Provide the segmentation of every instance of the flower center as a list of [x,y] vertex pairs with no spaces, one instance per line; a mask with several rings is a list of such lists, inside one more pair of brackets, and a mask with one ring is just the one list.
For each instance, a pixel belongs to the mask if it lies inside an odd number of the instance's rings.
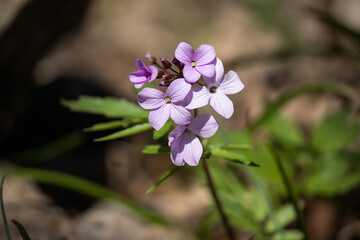
[[171,98],[168,96],[167,95],[164,99],[167,104],[171,103]]
[[197,65],[195,61],[191,61],[191,65],[194,69]]
[[209,90],[210,92],[211,93],[216,93],[216,90],[217,88],[213,86],[212,87],[211,86]]

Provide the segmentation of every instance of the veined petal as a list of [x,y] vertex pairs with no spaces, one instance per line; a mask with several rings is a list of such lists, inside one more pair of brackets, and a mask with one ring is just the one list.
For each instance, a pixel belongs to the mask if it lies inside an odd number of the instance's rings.
[[144,63],[139,57],[137,60],[136,58],[135,64],[137,69],[140,70],[148,70],[148,69]]
[[175,103],[173,104],[168,104],[166,105],[170,105],[170,116],[176,124],[182,125],[186,125],[190,123],[193,117],[193,115],[192,110],[186,109],[183,105],[182,103],[177,104]]
[[170,108],[169,104],[166,104],[157,109],[150,111],[148,119],[150,124],[152,125],[154,129],[159,130],[162,128],[168,119],[170,114]]
[[204,138],[208,138],[214,135],[218,129],[219,124],[213,116],[208,114],[201,114],[196,117],[196,118],[192,120],[188,127],[192,132],[199,136]]
[[186,163],[185,162],[182,156],[182,153],[184,149],[184,145],[182,141],[181,140],[182,137],[180,135],[180,139],[176,139],[171,146],[171,149],[170,156],[173,163],[178,166],[182,166]]
[[196,71],[197,71],[203,75],[203,76],[207,77],[211,77],[215,75],[215,65],[213,64],[209,64],[205,65],[202,65],[195,67]]
[[222,92],[225,94],[234,94],[241,91],[244,87],[244,85],[239,78],[237,74],[233,71],[229,71],[225,76],[222,82],[219,86],[217,90]]
[[184,66],[183,73],[185,80],[190,83],[194,83],[198,81],[201,76],[201,74],[193,68],[190,64],[188,64]]
[[201,157],[203,150],[202,144],[201,143],[199,139],[192,133],[188,133],[186,134],[182,134],[183,138],[181,139],[184,145],[184,148],[181,154],[184,160],[188,165],[193,166],[197,166]]
[[174,140],[178,139],[183,132],[184,132],[187,127],[188,126],[182,125],[180,125],[176,127],[173,131],[169,133],[168,138],[168,145],[171,146],[174,141]]
[[134,72],[129,75],[129,80],[134,83],[145,83],[147,79],[147,72],[144,70],[140,70],[135,72]]
[[192,60],[193,54],[194,56],[194,51],[192,47],[188,44],[184,42],[180,42],[176,50],[175,51],[175,57],[181,62],[185,64],[190,64]]
[[208,89],[204,86],[196,86],[195,88],[194,86],[185,98],[184,103],[185,101],[185,107],[189,109],[194,109],[199,108],[205,106],[209,103],[210,96],[211,94]]
[[227,119],[231,117],[234,111],[234,109],[232,101],[224,94],[220,92],[213,93],[210,99],[210,104],[214,109],[214,110],[225,118]]
[[193,56],[192,60],[196,61],[197,65],[204,65],[209,63],[214,60],[216,55],[214,47],[211,46],[207,44],[203,44],[196,50]]
[[179,102],[183,100],[185,100],[184,99],[191,89],[191,84],[187,83],[184,78],[180,78],[175,80],[174,80],[167,89],[166,92],[166,96],[169,96],[172,102]]
[[224,76],[224,67],[222,61],[218,58],[216,58],[215,71],[215,72],[214,76],[210,77],[211,78],[204,76],[204,79],[208,87],[209,88],[213,86],[214,86],[218,87],[222,81]]
[[158,75],[158,69],[155,67],[151,65],[148,67],[151,73],[151,76],[149,80],[148,81],[150,82],[156,79]]
[[154,109],[159,108],[164,105],[166,104],[164,98],[165,98],[165,94],[159,90],[152,88],[145,88],[139,92],[137,99],[140,106],[145,109]]

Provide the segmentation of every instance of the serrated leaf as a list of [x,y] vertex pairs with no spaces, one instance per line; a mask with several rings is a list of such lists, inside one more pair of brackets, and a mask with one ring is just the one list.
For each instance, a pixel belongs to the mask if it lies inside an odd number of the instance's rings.
[[150,187],[146,192],[146,194],[148,194],[152,192],[163,182],[168,178],[174,174],[175,173],[183,167],[176,166],[176,167],[172,168],[174,169],[169,170],[162,175],[155,183],[155,184]]
[[145,120],[136,118],[137,119],[129,119],[123,120],[113,121],[102,123],[98,123],[88,128],[86,128],[83,130],[87,132],[96,131],[103,131],[118,128],[126,128],[130,126],[131,125],[143,122]]
[[22,224],[14,219],[11,220],[18,230],[23,240],[31,240],[31,239],[28,234],[26,230]]
[[107,141],[125,137],[129,136],[142,132],[152,129],[152,126],[148,123],[142,123],[144,124],[139,124],[128,128],[111,134],[107,136],[95,139],[93,140],[96,142]]
[[151,154],[166,153],[170,152],[170,147],[166,146],[158,145],[148,145],[144,147],[146,148],[142,150],[142,153],[147,154]]
[[79,100],[66,100],[62,99],[61,104],[69,108],[73,111],[80,112],[95,114],[103,115],[109,118],[136,117],[139,118],[147,118],[148,112],[140,107],[136,104],[130,102],[124,99],[119,99],[108,97],[103,98],[99,97],[84,96],[80,96]]
[[359,123],[351,123],[349,120],[350,111],[344,110],[327,116],[319,125],[315,130],[313,134],[313,138],[312,143],[314,148],[320,151],[329,152],[334,152],[339,150],[344,147],[356,138],[359,133],[360,129]]
[[252,163],[246,156],[240,153],[232,151],[219,148],[211,148],[210,151],[213,156],[221,157],[226,158],[231,160],[235,160],[239,162],[244,164],[249,165]]
[[169,131],[172,126],[172,122],[170,121],[166,122],[165,124],[160,130],[156,130],[154,129],[153,135],[153,139],[156,140],[162,137],[163,136]]

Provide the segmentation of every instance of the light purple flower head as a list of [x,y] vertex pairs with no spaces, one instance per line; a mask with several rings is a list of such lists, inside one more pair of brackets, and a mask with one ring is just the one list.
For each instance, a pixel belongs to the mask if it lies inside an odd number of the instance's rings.
[[132,82],[135,84],[135,88],[141,88],[146,82],[150,82],[157,78],[158,74],[158,69],[155,67],[151,65],[148,68],[141,59],[137,59],[135,63],[136,67],[139,70],[130,74],[129,78],[131,82]]
[[219,126],[216,120],[212,115],[206,114],[200,114],[195,118],[187,125],[180,125],[171,132],[168,137],[168,143],[171,148],[170,156],[173,163],[178,166],[182,166],[186,163],[189,165],[194,166],[198,165],[200,159],[202,155],[203,149],[202,145],[199,139],[196,135],[205,138],[209,138],[215,134]]
[[233,102],[225,95],[234,94],[241,91],[244,87],[244,85],[241,81],[238,76],[234,71],[229,71],[224,77],[224,68],[221,60],[217,57],[216,66],[216,74],[212,77],[204,77],[207,86],[199,86],[193,87],[185,99],[186,108],[190,109],[194,109],[202,107],[206,105],[210,102],[210,104],[214,109],[218,113],[227,119],[231,117],[234,111]]
[[201,75],[208,77],[212,77],[215,73],[215,67],[214,63],[215,57],[215,50],[212,46],[205,44],[202,45],[194,52],[193,48],[188,44],[184,42],[180,42],[175,52],[175,56],[181,63],[185,64],[183,71],[184,79],[190,83],[194,83],[198,81]]
[[138,97],[138,102],[141,107],[145,109],[151,109],[148,119],[150,124],[157,130],[161,129],[166,122],[170,116],[176,124],[188,124],[191,120],[193,116],[192,111],[185,108],[183,100],[189,92],[192,86],[183,79],[184,78],[180,78],[173,81],[167,89],[165,93],[159,90],[151,88],[145,88],[139,92]]

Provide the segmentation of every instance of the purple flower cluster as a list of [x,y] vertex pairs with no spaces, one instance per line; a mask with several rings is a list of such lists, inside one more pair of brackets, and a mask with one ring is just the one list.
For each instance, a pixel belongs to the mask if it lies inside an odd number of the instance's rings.
[[[158,64],[156,58],[149,54],[145,57],[153,64],[147,67],[140,58],[136,60],[136,67],[138,71],[131,73],[129,77],[130,81],[134,83],[136,88],[140,88],[147,82],[151,82],[156,79],[161,79],[159,86],[168,88],[164,92],[154,88],[145,88],[140,91],[138,95],[138,102],[141,107],[145,109],[151,110],[149,114],[149,123],[157,130],[161,129],[170,117],[178,125],[173,131],[169,133],[168,141],[171,151],[170,155],[172,162],[176,165],[181,166],[186,163],[192,166],[197,166],[203,152],[203,147],[198,137],[209,138],[215,134],[219,126],[217,121],[212,115],[206,114],[200,114],[194,118],[194,114],[193,110],[210,104],[216,112],[227,119],[231,117],[234,111],[233,102],[226,96],[240,92],[244,87],[238,76],[234,71],[230,71],[224,76],[224,67],[220,59],[216,57],[214,48],[206,44],[201,45],[196,51],[187,43],[181,42],[178,46],[175,52],[175,56],[171,62],[163,58],[160,58],[162,65]],[[203,76],[205,84],[201,84],[200,76]],[[178,69],[173,69],[174,65]]]

